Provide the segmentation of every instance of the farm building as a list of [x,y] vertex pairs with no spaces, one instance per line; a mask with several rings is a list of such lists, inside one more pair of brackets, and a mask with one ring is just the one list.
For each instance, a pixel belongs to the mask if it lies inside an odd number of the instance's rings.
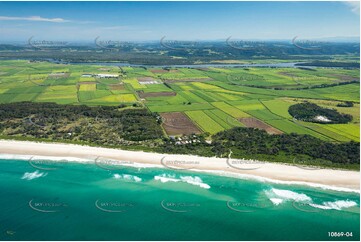
[[118,78],[119,76],[120,75],[112,74],[97,74],[96,77],[101,78]]

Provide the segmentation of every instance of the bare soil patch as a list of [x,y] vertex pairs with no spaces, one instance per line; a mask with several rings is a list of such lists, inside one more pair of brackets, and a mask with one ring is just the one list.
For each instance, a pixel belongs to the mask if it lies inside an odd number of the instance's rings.
[[169,79],[164,81],[167,83],[182,82],[198,82],[211,81],[214,79],[210,78],[196,78],[194,79]]
[[137,78],[139,82],[140,81],[153,81],[158,80],[153,78],[154,77],[149,77],[143,76],[145,77],[139,77]]
[[163,122],[162,126],[165,130],[168,135],[183,135],[198,134],[202,132],[197,128],[197,127],[184,113],[178,112],[172,112],[170,113],[162,113],[160,114],[163,120]]
[[110,84],[108,85],[110,89],[111,90],[124,90],[125,88],[123,84]]
[[330,76],[333,77],[334,77],[340,80],[341,81],[351,81],[359,79],[348,75],[338,74],[334,74]]
[[57,79],[62,78],[66,78],[70,76],[70,73],[66,73],[63,72],[59,73],[50,73],[48,76],[48,78]]
[[176,96],[176,92],[153,92],[147,93],[143,91],[137,91],[138,94],[140,98],[154,97],[165,96]]
[[169,70],[159,69],[152,69],[154,70],[149,70],[153,73],[167,73],[168,71]]
[[242,118],[238,120],[245,125],[247,127],[252,128],[256,128],[264,130],[268,133],[271,134],[282,134],[282,131],[279,130],[257,119],[252,117],[248,118]]
[[296,75],[292,74],[294,73],[284,72],[278,72],[278,74],[290,77],[296,77]]

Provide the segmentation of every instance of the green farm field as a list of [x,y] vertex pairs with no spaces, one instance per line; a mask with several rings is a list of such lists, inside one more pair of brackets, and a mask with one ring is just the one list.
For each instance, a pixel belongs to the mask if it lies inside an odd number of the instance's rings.
[[[336,142],[359,141],[360,121],[360,83],[359,69],[325,68],[302,69],[298,68],[220,68],[211,67],[199,69],[193,68],[173,68],[119,67],[111,66],[55,64],[47,62],[31,62],[23,60],[0,60],[0,103],[29,102],[54,102],[58,104],[63,104],[97,106],[114,106],[125,105],[137,108],[145,108],[154,113],[166,113],[181,112],[189,117],[194,124],[202,131],[211,135],[234,127],[257,127],[262,130],[266,126],[270,126],[284,133],[308,134],[326,141]],[[353,115],[352,121],[345,124],[319,124],[294,120],[288,112],[289,106],[305,101],[311,102],[323,107],[335,109],[341,113]],[[346,101],[352,102],[354,107],[338,107]],[[118,77],[98,78],[97,74],[110,74]]]

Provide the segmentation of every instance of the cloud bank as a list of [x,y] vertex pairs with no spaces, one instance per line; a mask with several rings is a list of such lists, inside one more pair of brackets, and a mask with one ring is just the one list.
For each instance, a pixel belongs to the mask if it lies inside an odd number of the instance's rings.
[[67,22],[71,22],[70,20],[66,20],[62,18],[44,18],[40,16],[21,17],[14,17],[4,16],[0,16],[0,21],[33,21],[46,22],[63,23]]

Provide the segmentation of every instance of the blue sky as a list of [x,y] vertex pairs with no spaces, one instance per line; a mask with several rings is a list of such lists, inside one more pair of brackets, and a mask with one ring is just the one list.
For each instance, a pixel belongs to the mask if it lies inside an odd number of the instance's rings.
[[0,2],[0,41],[16,40],[25,41],[34,35],[37,40],[93,41],[98,35],[105,40],[137,41],[144,40],[158,40],[164,36],[174,40],[208,40],[225,39],[230,36],[240,39],[292,39],[295,35],[304,38],[315,38],[349,36],[359,36],[360,16],[358,12],[359,4],[342,2],[59,2]]

